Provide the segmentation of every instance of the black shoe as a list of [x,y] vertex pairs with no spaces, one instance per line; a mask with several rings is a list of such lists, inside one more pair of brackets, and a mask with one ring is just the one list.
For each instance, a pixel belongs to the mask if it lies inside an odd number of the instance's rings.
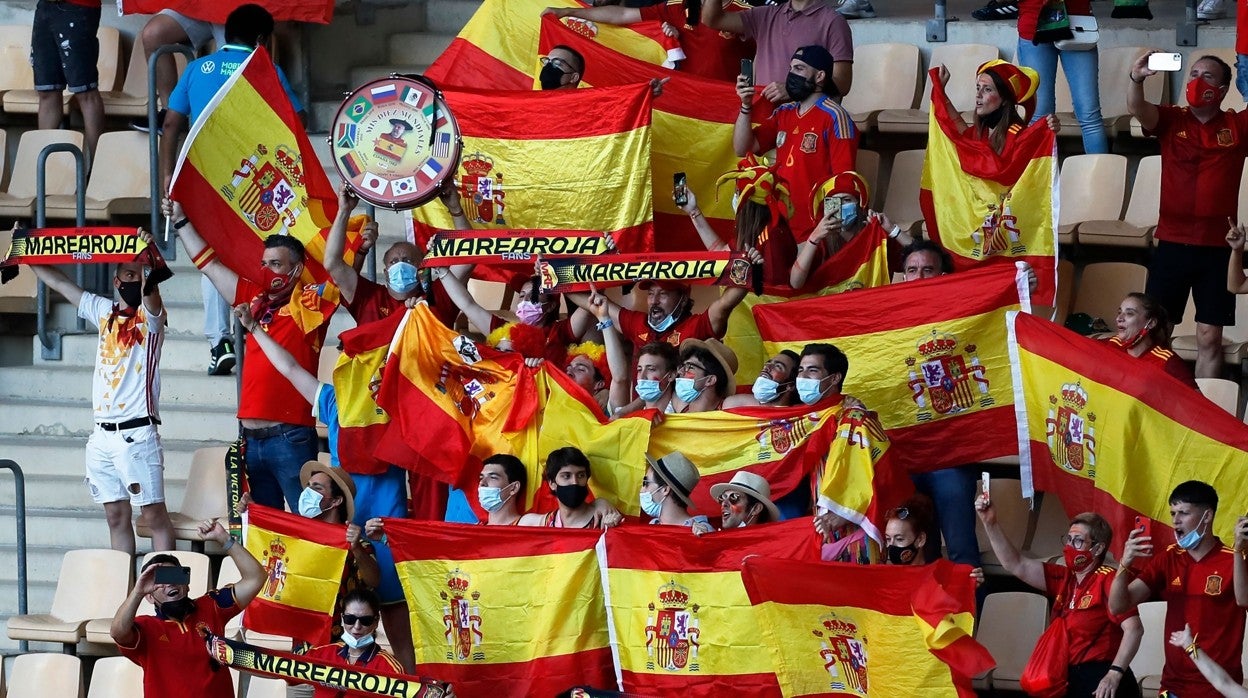
[[990,0],[985,6],[976,10],[971,13],[974,19],[983,21],[990,20],[1002,20],[1017,19],[1019,12],[1018,4],[1017,0]]
[[208,375],[229,375],[236,364],[237,360],[232,341],[228,339],[223,339],[212,349],[210,363],[208,370]]
[[[150,132],[151,126],[147,117],[142,117],[131,120],[130,128],[145,133]],[[165,108],[158,111],[156,118],[157,124],[157,135],[163,135],[163,123],[166,112]]]

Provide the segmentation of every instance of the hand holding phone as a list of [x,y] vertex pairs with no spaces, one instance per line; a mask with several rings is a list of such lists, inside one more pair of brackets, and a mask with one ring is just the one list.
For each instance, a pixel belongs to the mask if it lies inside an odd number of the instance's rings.
[[986,470],[981,473],[981,493],[985,498],[990,500],[990,475]]
[[1137,515],[1135,519],[1134,529],[1137,533],[1136,538],[1151,537],[1151,521],[1149,518]]
[[190,579],[190,568],[188,567],[162,565],[157,567],[154,576],[154,582],[159,585],[189,585]]
[[673,178],[673,190],[674,202],[677,206],[682,208],[688,204],[687,178],[685,172],[676,172]]
[[1182,64],[1182,57],[1180,53],[1157,52],[1149,55],[1147,66],[1149,70],[1157,71],[1172,72],[1181,70]]
[[740,64],[740,74],[746,77],[747,85],[754,86],[754,76],[753,59],[741,59]]

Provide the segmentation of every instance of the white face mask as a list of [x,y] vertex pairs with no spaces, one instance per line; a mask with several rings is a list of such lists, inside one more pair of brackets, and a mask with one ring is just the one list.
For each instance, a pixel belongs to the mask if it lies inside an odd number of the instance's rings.
[[823,392],[821,388],[822,380],[820,379],[798,377],[796,380],[796,387],[799,397],[804,404],[811,405],[817,403],[823,397]]
[[342,639],[345,644],[352,649],[360,649],[374,643],[374,636],[370,634],[357,639],[348,632],[343,632]]
[[298,510],[299,514],[307,518],[315,518],[323,512],[322,505],[324,497],[321,493],[315,490],[310,487],[306,487],[301,493],[298,502]]
[[655,501],[650,491],[641,491],[639,498],[640,507],[646,515],[655,518],[659,517],[662,507],[662,500]]

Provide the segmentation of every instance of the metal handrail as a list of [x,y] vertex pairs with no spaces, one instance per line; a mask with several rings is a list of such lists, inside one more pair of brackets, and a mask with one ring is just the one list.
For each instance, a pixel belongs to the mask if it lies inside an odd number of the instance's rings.
[[[368,250],[363,271],[363,275],[370,281],[377,281],[377,246],[375,245]],[[372,220],[376,221],[376,209],[374,205],[366,202],[364,210],[366,215]]]
[[[25,490],[24,474],[20,466],[14,461],[10,459],[0,459],[0,468],[13,471],[15,482],[15,509],[18,576],[18,615],[24,615],[28,613],[28,579]],[[27,652],[30,644],[25,640],[21,640],[18,647],[22,653]]]
[[[68,152],[74,157],[76,172],[76,226],[81,227],[85,226],[85,196],[86,182],[84,153],[77,146],[67,143],[55,143],[44,147],[38,155],[36,177],[35,224],[37,228],[46,227],[47,221],[46,210],[46,165],[48,157],[52,154],[60,152]],[[48,327],[47,289],[43,281],[38,281],[36,294],[37,317],[37,332],[42,346],[41,353],[44,360],[61,360],[61,333],[52,331]],[[75,267],[75,281],[80,288],[86,288],[84,265],[78,263]],[[86,330],[85,318],[79,317],[76,325],[78,333]]]
[[157,123],[156,66],[159,59],[166,55],[180,53],[193,61],[196,55],[190,47],[178,44],[160,46],[149,56],[147,68],[148,74],[148,91],[149,161],[151,208],[150,213],[150,231],[158,243],[158,247],[167,260],[176,259],[176,247],[165,233],[161,220],[162,216],[160,206],[164,193],[160,191],[161,175],[159,160],[159,133],[160,127]]

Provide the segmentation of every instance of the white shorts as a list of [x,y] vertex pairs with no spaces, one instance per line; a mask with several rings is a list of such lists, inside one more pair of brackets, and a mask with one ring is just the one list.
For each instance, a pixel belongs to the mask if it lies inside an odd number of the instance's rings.
[[163,447],[155,424],[121,431],[107,431],[97,426],[89,438],[86,447],[86,483],[95,502],[101,504],[129,500],[134,507],[164,502],[163,459]]

